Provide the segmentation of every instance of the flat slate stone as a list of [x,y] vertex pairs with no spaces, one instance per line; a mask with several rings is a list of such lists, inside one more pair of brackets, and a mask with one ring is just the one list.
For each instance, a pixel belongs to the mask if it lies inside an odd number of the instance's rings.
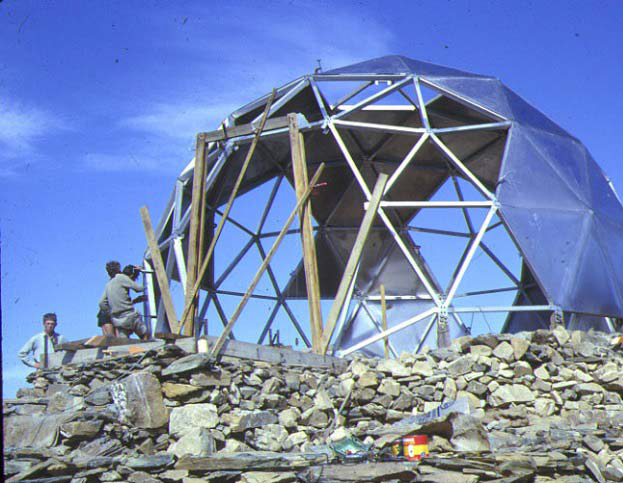
[[162,375],[165,376],[184,373],[209,366],[213,363],[208,353],[196,353],[183,357],[172,362],[169,366],[162,370]]
[[173,455],[166,453],[160,454],[148,456],[132,457],[128,458],[125,462],[125,465],[133,469],[153,470],[167,467],[173,463],[175,459]]
[[323,464],[327,462],[327,455],[320,453],[280,453],[257,451],[252,452],[230,453],[223,453],[206,457],[200,457],[186,456],[181,458],[175,465],[175,469],[186,469],[196,471],[210,471],[223,470],[270,469],[274,470],[279,469],[301,468],[313,465]]

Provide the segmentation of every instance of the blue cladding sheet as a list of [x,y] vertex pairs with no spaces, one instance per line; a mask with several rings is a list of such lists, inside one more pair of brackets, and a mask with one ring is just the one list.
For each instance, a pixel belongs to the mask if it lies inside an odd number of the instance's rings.
[[590,205],[598,217],[609,220],[613,224],[617,225],[619,230],[623,232],[623,207],[620,203],[618,198],[599,167],[587,152],[588,175],[590,190]]
[[623,308],[623,230],[620,223],[613,223],[608,219],[602,218],[599,214],[595,214],[593,218],[593,231],[598,242],[602,250],[605,261],[607,273],[615,287],[615,292],[618,305]]
[[558,135],[571,137],[572,136],[523,99],[505,86],[504,88],[510,109],[509,118],[522,124],[535,128],[551,132]]
[[585,214],[567,211],[526,209],[502,206],[500,211],[501,216],[509,227],[525,259],[550,302],[565,307],[566,295],[569,291],[569,285],[573,283],[577,259],[582,250],[582,233],[586,229]]
[[536,141],[531,137],[532,131],[519,126],[513,125],[507,143],[507,152],[502,164],[497,194],[502,206],[509,206],[539,209],[582,210],[586,208],[586,202],[580,198],[581,192],[562,178],[560,173],[551,162],[543,142]]
[[602,315],[615,315],[623,313],[623,309],[619,300],[620,296],[619,288],[611,273],[608,261],[596,237],[593,227],[586,234],[585,240],[577,269],[574,273],[575,278],[573,290],[561,305],[571,311]]
[[[424,336],[424,345],[431,347],[436,347],[436,325],[426,334],[431,318],[430,316],[388,337],[392,346],[399,354],[404,351],[411,352],[420,343],[420,339]],[[380,332],[380,325],[375,325],[366,311],[360,308],[352,322],[345,331],[339,347],[343,350]],[[392,327],[432,307],[431,303],[427,301],[404,300],[400,301],[387,301],[387,308],[388,327]],[[456,338],[467,334],[466,330],[451,317],[448,317],[448,326],[451,338]],[[382,340],[365,347],[364,353],[375,356],[384,356],[384,346]],[[367,301],[368,308],[377,321],[381,321],[381,311],[380,302]]]
[[[518,132],[525,139],[529,141],[545,163],[560,177],[561,182],[565,185],[587,206],[590,202],[590,183],[588,173],[588,154],[585,147],[573,138],[557,135],[549,132],[527,128],[523,126],[513,126],[513,133]],[[517,160],[521,163],[521,159]]]
[[418,75],[445,76],[456,76],[481,77],[481,76],[455,69],[420,61],[397,55],[391,55],[370,60],[340,68],[327,71],[321,73],[326,75],[349,74],[393,74],[410,73]]
[[502,84],[498,79],[490,78],[456,77],[444,76],[442,77],[422,76],[428,81],[444,92],[457,96],[486,109],[492,111],[505,119],[510,120],[510,109]]

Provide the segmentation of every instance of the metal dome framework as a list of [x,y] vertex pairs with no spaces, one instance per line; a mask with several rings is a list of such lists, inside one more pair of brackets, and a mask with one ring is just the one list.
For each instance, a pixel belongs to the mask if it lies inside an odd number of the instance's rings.
[[[278,89],[235,202],[243,205],[239,218],[233,210],[224,222],[228,229],[217,242],[209,270],[202,279],[197,321],[218,318],[225,327],[229,319],[224,298],[241,298],[245,292],[228,288],[228,280],[237,279],[248,255],[256,250],[256,261],[266,260],[267,244],[278,235],[270,221],[279,218],[278,211],[287,197],[279,194],[294,184],[288,127],[276,122],[288,113],[296,113],[310,178],[323,162],[326,166],[310,200],[321,297],[327,305],[334,299],[374,187],[382,172],[388,176],[374,222],[339,314],[332,345],[334,352],[344,355],[359,350],[381,355],[386,337],[391,354],[444,345],[451,339],[470,332],[463,319],[467,314],[508,313],[502,330],[514,332],[548,326],[552,312],[569,326],[613,330],[615,317],[623,317],[623,272],[614,262],[623,258],[623,210],[614,189],[583,145],[495,79],[396,56],[389,56],[334,70],[304,76]],[[245,127],[258,125],[270,96],[265,96],[232,113],[221,126],[221,139],[205,144],[205,240],[210,240],[255,135]],[[287,318],[298,337],[311,347],[307,325],[291,306],[295,300],[308,300],[302,251],[291,244],[284,250],[286,262],[270,261],[261,285],[250,298],[269,306],[269,313],[261,325],[242,320],[245,336],[263,344],[278,317]],[[156,233],[169,280],[179,282],[185,295],[194,164],[194,160],[182,171]],[[441,275],[431,267],[427,243],[437,250],[437,238],[451,239],[460,252],[444,261],[446,273]],[[149,311],[157,316],[159,330],[167,330],[159,288],[149,280]],[[520,255],[509,265],[495,247],[500,236]],[[469,303],[472,299],[489,301],[501,294],[513,301],[500,305]],[[486,259],[492,268],[480,274],[473,267],[476,258]],[[472,275],[468,288],[459,291],[471,269]],[[287,231],[294,240],[301,235],[300,228]],[[601,275],[599,282],[586,271],[590,267]],[[431,228],[418,220],[434,220]],[[389,304],[383,311],[381,298]]]

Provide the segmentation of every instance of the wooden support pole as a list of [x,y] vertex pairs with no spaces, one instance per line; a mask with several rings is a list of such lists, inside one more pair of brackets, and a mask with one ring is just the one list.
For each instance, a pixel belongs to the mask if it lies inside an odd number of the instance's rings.
[[161,295],[170,329],[173,332],[179,330],[178,322],[175,312],[165,268],[162,258],[155,236],[149,212],[146,206],[140,207],[140,212],[143,223],[146,236],[153,263],[157,281],[160,288]]
[[48,339],[49,339],[47,334],[44,334],[44,352],[43,356],[42,367],[46,369],[48,368],[48,350],[49,352],[48,343]]
[[[386,331],[388,327],[387,326],[386,299],[385,296],[385,288],[382,283],[380,286],[381,305],[382,323],[382,327],[383,331]],[[384,339],[384,351],[385,359],[389,359],[389,341],[387,335]]]
[[[301,235],[308,301],[309,307],[312,344],[312,349],[315,353],[319,353],[320,343],[320,338],[322,334],[322,316],[320,302],[320,295],[318,269],[312,222],[310,201],[308,200],[300,210],[299,215],[301,222]],[[297,200],[304,193],[308,186],[308,178],[303,137],[298,128],[296,114],[288,114],[288,118],[292,164]]]
[[[205,184],[207,166],[205,156],[205,147],[204,150],[203,157],[204,169],[204,175],[201,190],[200,205],[200,218],[198,228],[199,233],[197,247],[197,254],[194,277],[195,281],[199,280],[201,282],[201,278],[197,277],[200,264],[203,259],[205,240],[205,230],[207,213],[206,204],[206,196],[207,196]],[[196,331],[195,318],[198,308],[198,301],[194,296],[190,301],[191,305],[192,323],[183,327],[183,335],[194,336]],[[204,138],[204,147],[206,143]]]
[[359,229],[345,269],[333,303],[330,310],[323,333],[321,343],[321,354],[326,354],[334,330],[340,313],[346,300],[349,288],[352,282],[370,230],[374,221],[388,178],[386,174],[380,173],[364,216]]
[[[199,236],[201,220],[201,214],[204,208],[201,203],[205,189],[205,153],[206,143],[202,132],[197,135],[192,191],[190,224],[189,224],[188,247],[186,265],[185,308],[189,309],[194,314],[195,309],[194,298],[189,297],[192,287],[194,286],[197,274],[197,266],[200,255],[199,250]],[[184,331],[192,334],[192,325]]]
[[194,312],[194,304],[204,275],[207,269],[215,247],[233,204],[236,196],[245,174],[266,122],[273,101],[276,95],[276,89],[273,89],[263,114],[259,127],[238,175],[236,182],[231,192],[224,212],[220,219],[216,230],[213,236],[204,259],[198,272],[191,286],[187,285],[185,308],[181,318],[181,328],[187,332],[185,328],[189,320],[189,316]]
[[296,205],[289,216],[280,232],[255,275],[250,285],[242,299],[228,323],[219,337],[212,350],[211,357],[216,358],[222,349],[226,339],[231,331],[234,325],[252,294],[262,275],[268,266],[272,258],[286,234],[291,224],[301,208],[308,199],[324,168],[325,164],[323,162],[318,168],[316,172],[305,191],[298,200]]

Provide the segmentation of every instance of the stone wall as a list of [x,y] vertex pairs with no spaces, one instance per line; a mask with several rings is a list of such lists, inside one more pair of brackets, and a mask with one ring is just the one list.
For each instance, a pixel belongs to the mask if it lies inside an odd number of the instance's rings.
[[[572,332],[559,329],[514,335],[488,335],[456,339],[450,348],[416,354],[403,353],[397,361],[354,357],[342,373],[330,368],[321,369],[228,358],[213,364],[205,354],[189,354],[173,344],[141,353],[38,371],[28,377],[34,388],[20,391],[18,400],[4,401],[5,477],[59,481],[189,481],[195,479],[227,481],[375,481],[420,479],[437,481],[485,481],[506,478],[527,481],[623,481],[623,393],[622,356],[603,333]],[[430,456],[416,463],[391,458],[388,447],[397,437],[416,432],[428,435]],[[369,447],[363,462],[346,464],[337,458],[332,443],[351,437]],[[456,400],[469,402],[469,415],[456,413],[424,423],[414,417]]]

